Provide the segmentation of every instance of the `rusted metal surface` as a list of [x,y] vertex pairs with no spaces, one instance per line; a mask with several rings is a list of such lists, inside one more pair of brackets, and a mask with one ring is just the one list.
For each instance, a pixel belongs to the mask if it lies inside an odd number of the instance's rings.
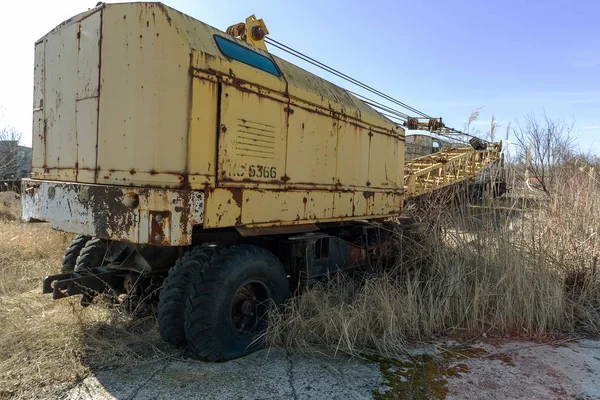
[[291,234],[296,233],[314,232],[319,230],[318,226],[314,224],[302,224],[304,225],[278,226],[264,227],[254,228],[246,227],[242,226],[236,227],[237,231],[244,237],[260,236],[267,235]]
[[368,218],[385,218],[391,215],[399,215],[402,210],[402,202],[404,198],[402,193],[378,191],[364,192],[353,191],[340,193],[335,191],[313,190],[293,190],[222,188],[207,191],[204,225],[205,228],[212,228],[232,226],[238,228],[249,228],[302,225],[307,223],[344,221]]
[[[430,190],[422,173],[406,181],[405,170],[412,173],[414,165],[404,168],[404,131],[351,93],[317,76],[244,41],[233,39],[234,43],[274,63],[278,74],[221,54],[213,36],[232,38],[228,34],[159,3],[104,4],[64,23],[37,42],[35,50],[33,157],[30,190],[24,197],[24,217],[45,219],[61,230],[139,243],[170,245],[190,243],[191,226],[201,223],[205,229],[235,227],[239,229],[300,226],[313,223],[382,218],[400,214],[406,187]],[[254,34],[252,26],[264,27],[259,20],[251,20],[244,34]]]
[[500,162],[502,158],[501,149],[501,142],[497,144],[493,144],[485,150],[478,150],[468,147],[444,151],[414,159],[406,163],[405,172],[405,184],[407,196],[416,196],[468,179],[473,178],[488,166]]
[[47,221],[56,229],[79,234],[134,243],[165,245],[191,245],[192,226],[203,223],[204,197],[203,192],[193,191],[184,191],[147,188],[132,188],[103,185],[96,185],[23,179],[22,218],[26,221],[33,219]]

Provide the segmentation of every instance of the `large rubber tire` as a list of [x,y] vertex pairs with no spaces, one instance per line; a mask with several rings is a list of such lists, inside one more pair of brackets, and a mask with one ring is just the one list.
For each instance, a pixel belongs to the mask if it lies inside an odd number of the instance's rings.
[[85,274],[91,269],[94,268],[101,267],[103,264],[107,249],[107,244],[105,240],[97,238],[91,238],[82,249],[77,259],[74,271],[78,273]]
[[65,252],[62,263],[62,273],[70,273],[74,271],[77,261],[77,259],[86,243],[91,239],[91,237],[79,235],[79,236],[72,240],[70,245]]
[[[289,284],[286,272],[280,261],[271,253],[263,248],[247,245],[239,245],[223,250],[218,257],[214,257],[201,273],[199,278],[190,286],[185,309],[185,330],[188,347],[195,358],[210,361],[223,361],[240,357],[261,348],[261,343],[257,338],[267,328],[266,309],[270,304],[281,305],[289,296]],[[248,321],[253,318],[248,324],[252,329],[247,329],[240,322],[240,313],[239,309],[245,309],[242,321]],[[249,307],[245,307],[246,302],[252,303]],[[248,309],[253,310],[251,318]]]
[[205,245],[200,246],[196,246],[177,260],[175,266],[170,269],[167,277],[164,281],[159,295],[158,314],[158,325],[160,334],[163,340],[168,343],[174,345],[181,345],[186,343],[184,327],[184,314],[186,297],[190,286],[195,277],[202,271],[213,256],[218,255],[222,248],[221,246]]

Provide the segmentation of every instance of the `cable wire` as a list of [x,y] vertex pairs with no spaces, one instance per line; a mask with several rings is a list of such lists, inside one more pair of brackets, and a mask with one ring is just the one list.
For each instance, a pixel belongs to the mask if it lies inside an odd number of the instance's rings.
[[270,44],[290,54],[302,59],[331,73],[360,87],[384,98],[389,101],[394,103],[423,117],[424,118],[433,118],[426,114],[379,91],[349,76],[310,57],[275,40],[266,36],[265,41]]
[[[269,44],[281,50],[306,62],[324,70],[359,87],[385,99],[403,108],[413,112],[423,118],[433,119],[432,117],[376,89],[335,69],[304,54],[276,40],[269,37],[265,37],[265,41]],[[410,116],[407,114],[357,93],[349,90],[346,91],[358,97],[365,103],[378,110],[381,114],[394,119],[393,121],[402,125]],[[438,132],[431,132],[433,134],[464,143],[469,143],[460,139],[450,136],[451,134],[464,135],[473,138],[478,138],[475,136],[446,126],[446,130],[452,133],[443,134]],[[489,143],[487,140],[479,139],[485,142]]]

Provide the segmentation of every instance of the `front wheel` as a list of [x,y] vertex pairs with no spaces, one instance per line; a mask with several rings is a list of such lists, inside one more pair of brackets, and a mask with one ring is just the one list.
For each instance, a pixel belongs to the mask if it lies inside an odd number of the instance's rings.
[[271,253],[263,248],[247,245],[231,246],[211,260],[191,286],[188,295],[185,308],[185,327],[186,341],[194,357],[210,361],[223,361],[239,357],[252,352],[261,347],[259,337],[267,328],[268,307],[282,304],[289,295],[289,285],[286,272],[280,261]]

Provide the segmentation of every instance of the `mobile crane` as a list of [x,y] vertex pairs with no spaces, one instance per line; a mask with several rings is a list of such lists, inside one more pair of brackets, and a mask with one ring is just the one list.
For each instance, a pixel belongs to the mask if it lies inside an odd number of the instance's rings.
[[[381,224],[401,214],[406,199],[476,176],[483,168],[501,161],[501,144],[473,140],[471,146],[423,156],[405,163],[405,128],[358,96],[268,52],[265,42],[268,31],[263,21],[253,16],[223,32],[160,3],[101,4],[65,21],[35,43],[32,170],[22,184],[22,218],[26,221],[47,221],[53,228],[78,235],[65,252],[61,273],[45,278],[42,290],[57,299],[80,294],[82,305],[88,305],[98,293],[144,297],[158,292],[158,326],[165,342],[187,345],[196,358],[217,361],[240,357],[261,345],[255,338],[265,329],[268,306],[283,303],[297,287],[342,270],[363,266],[390,240]],[[440,120],[407,119],[410,129],[445,130]]]

